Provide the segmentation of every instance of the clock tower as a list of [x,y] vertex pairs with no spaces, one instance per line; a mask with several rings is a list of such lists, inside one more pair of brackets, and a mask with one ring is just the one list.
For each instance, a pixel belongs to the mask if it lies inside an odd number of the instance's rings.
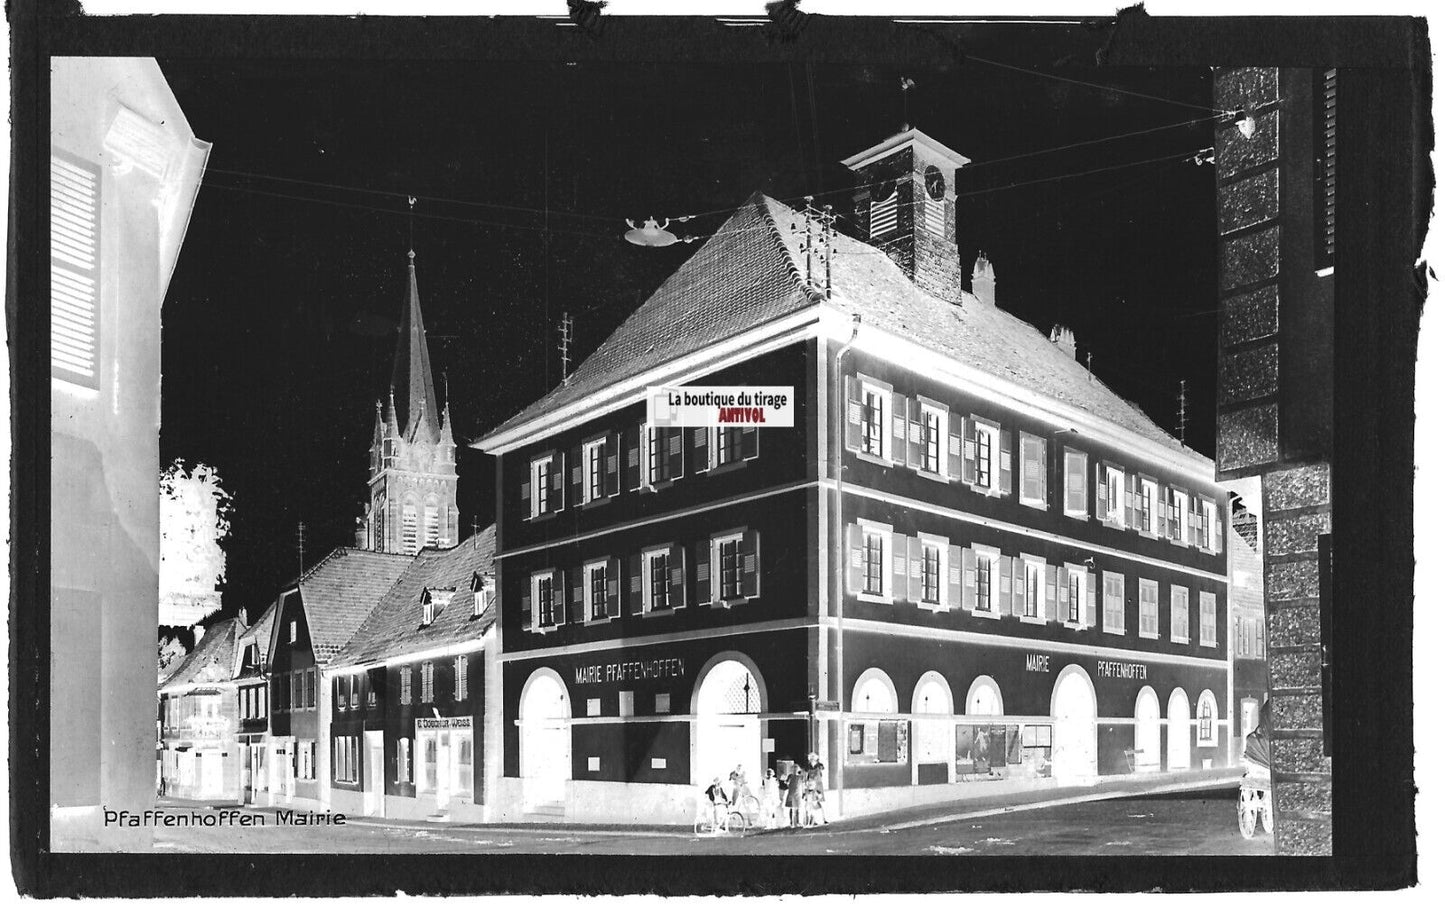
[[958,302],[962,288],[960,259],[956,233],[956,171],[970,160],[916,129],[908,129],[842,161],[857,174],[858,184],[854,197],[855,221],[864,234],[861,238],[880,248],[926,292],[951,302]]
[[408,251],[408,294],[399,330],[391,383],[386,401],[377,401],[370,457],[369,496],[358,532],[358,547],[390,553],[412,554],[425,547],[451,548],[459,542],[459,514],[456,504],[457,473],[454,441],[447,404],[438,405],[420,305],[413,251]]

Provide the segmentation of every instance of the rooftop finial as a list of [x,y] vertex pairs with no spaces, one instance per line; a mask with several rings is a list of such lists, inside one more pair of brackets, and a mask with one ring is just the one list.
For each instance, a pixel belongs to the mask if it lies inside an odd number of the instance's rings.
[[409,267],[414,267],[414,257],[415,259],[413,230],[414,208],[417,200],[416,197],[408,195],[408,251]]

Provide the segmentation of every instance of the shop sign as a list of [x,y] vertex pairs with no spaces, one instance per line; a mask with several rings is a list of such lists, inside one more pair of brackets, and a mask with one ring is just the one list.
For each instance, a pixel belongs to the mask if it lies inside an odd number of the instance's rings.
[[1050,656],[1038,653],[1030,653],[1025,655],[1025,672],[1031,672],[1048,673],[1050,669],[1049,666]]
[[1096,675],[1100,678],[1128,679],[1147,680],[1147,666],[1143,664],[1116,661],[1098,660],[1096,664]]
[[461,717],[439,718],[416,718],[416,726],[418,731],[452,729],[471,730],[473,719],[470,715]]
[[679,658],[668,658],[643,661],[605,663],[575,668],[575,684],[592,684],[634,680],[648,680],[679,677],[683,676],[685,671],[685,661]]

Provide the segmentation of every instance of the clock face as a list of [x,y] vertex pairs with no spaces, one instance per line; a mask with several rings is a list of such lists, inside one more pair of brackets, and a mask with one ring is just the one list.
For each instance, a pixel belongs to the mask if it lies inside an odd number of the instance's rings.
[[875,202],[882,202],[892,197],[896,190],[896,182],[891,180],[873,185],[872,191],[872,200]]
[[924,175],[925,188],[929,197],[934,200],[941,200],[944,196],[946,188],[946,182],[944,176],[938,167],[930,165],[926,169]]

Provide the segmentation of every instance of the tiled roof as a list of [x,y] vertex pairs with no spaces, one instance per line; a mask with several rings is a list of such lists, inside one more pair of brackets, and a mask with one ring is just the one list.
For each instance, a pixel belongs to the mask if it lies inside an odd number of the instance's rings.
[[774,319],[814,305],[862,315],[868,325],[917,342],[959,362],[1097,416],[1205,463],[1207,459],[1180,444],[1132,403],[1122,398],[1028,323],[963,291],[959,305],[935,297],[917,287],[881,250],[844,235],[836,236],[832,266],[832,298],[824,302],[806,293],[801,276],[805,261],[790,228],[802,214],[757,192],[577,369],[569,383],[559,386],[496,429],[494,434],[603,389],[623,378],[657,366]]
[[[426,549],[419,553],[348,643],[331,662],[331,666],[368,664],[404,655],[480,638],[494,622],[495,610],[490,607],[480,616],[473,617],[472,577],[492,572],[495,547],[495,528],[490,526],[449,550]],[[455,589],[457,594],[435,615],[431,625],[422,626],[422,594],[426,590]]]
[[[272,602],[259,619],[242,633],[237,643],[238,671],[244,658],[244,650],[254,642],[258,647],[258,661],[263,664],[269,659],[272,626],[275,619],[276,603]],[[253,666],[239,673],[238,676],[257,676],[259,671],[257,666]]]
[[314,657],[319,664],[326,664],[352,637],[378,603],[411,563],[412,557],[343,547],[336,549],[304,575],[299,582],[300,596],[311,638]]
[[193,651],[183,660],[179,668],[162,683],[161,689],[165,690],[184,685],[222,682],[231,680],[235,671],[236,640],[238,629],[242,626],[237,618],[229,618],[206,630],[204,635]]

